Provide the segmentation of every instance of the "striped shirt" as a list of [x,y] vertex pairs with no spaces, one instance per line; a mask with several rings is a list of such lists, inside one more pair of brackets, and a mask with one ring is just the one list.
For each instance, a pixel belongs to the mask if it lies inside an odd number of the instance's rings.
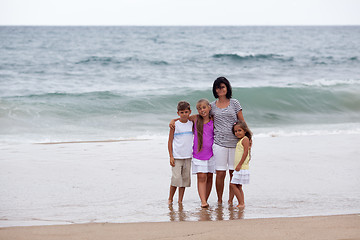
[[191,158],[192,156],[193,133],[193,123],[192,121],[188,121],[185,123],[180,122],[178,119],[175,123],[175,128],[173,142],[173,155],[175,159],[182,159]]
[[222,147],[235,148],[238,140],[232,132],[232,128],[234,123],[238,121],[237,114],[242,108],[238,100],[234,99],[230,99],[230,104],[225,108],[218,108],[216,105],[216,101],[211,102],[211,110],[210,114],[214,116],[214,143]]

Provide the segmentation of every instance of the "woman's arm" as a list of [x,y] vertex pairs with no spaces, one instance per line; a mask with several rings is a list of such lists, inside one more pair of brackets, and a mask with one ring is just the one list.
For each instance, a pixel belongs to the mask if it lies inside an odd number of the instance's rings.
[[245,121],[243,115],[242,110],[240,110],[237,114],[237,119],[243,121]]
[[240,171],[241,167],[245,160],[248,154],[249,150],[249,141],[248,137],[245,136],[242,142],[242,144],[244,148],[244,150],[241,160],[238,165],[237,165],[235,169],[236,171]]

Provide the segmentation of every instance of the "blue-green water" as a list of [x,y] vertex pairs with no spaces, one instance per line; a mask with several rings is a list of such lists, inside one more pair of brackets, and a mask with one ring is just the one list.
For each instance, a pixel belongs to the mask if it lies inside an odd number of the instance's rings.
[[162,136],[167,134],[169,120],[176,117],[176,103],[181,100],[187,100],[193,105],[202,97],[214,100],[211,90],[213,81],[220,76],[228,77],[233,87],[233,97],[238,99],[242,105],[245,118],[255,134],[267,136],[271,135],[328,134],[333,132],[360,133],[360,41],[360,26],[336,27],[0,27],[0,142],[28,142],[96,140],[138,138]]

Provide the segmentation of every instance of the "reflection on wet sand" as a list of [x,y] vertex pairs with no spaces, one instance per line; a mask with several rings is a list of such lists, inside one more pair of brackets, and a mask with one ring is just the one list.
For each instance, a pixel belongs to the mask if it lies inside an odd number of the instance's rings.
[[192,211],[184,210],[183,204],[178,204],[177,206],[169,205],[169,215],[170,221],[214,221],[229,220],[244,219],[244,209],[240,209],[231,205],[226,206],[220,205],[215,206],[207,208],[203,208],[199,207],[191,210]]

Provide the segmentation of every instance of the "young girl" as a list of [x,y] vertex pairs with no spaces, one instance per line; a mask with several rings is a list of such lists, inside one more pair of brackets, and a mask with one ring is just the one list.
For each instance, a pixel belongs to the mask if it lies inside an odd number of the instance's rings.
[[242,188],[242,184],[248,184],[250,175],[249,170],[250,153],[252,140],[252,133],[249,129],[247,125],[244,121],[239,121],[234,124],[232,129],[234,134],[239,140],[236,146],[235,157],[234,165],[235,169],[230,185],[239,203],[237,207],[241,208],[245,208],[244,195]]
[[213,121],[210,117],[210,113],[211,107],[209,101],[206,99],[202,99],[197,102],[196,107],[198,111],[198,115],[193,116],[194,124],[194,140],[193,147],[192,170],[193,174],[197,174],[198,188],[198,192],[201,202],[201,207],[206,209],[209,205],[207,202],[211,191],[212,185],[213,174],[215,171],[215,162],[213,158],[213,154],[212,147],[214,139],[214,130]]

